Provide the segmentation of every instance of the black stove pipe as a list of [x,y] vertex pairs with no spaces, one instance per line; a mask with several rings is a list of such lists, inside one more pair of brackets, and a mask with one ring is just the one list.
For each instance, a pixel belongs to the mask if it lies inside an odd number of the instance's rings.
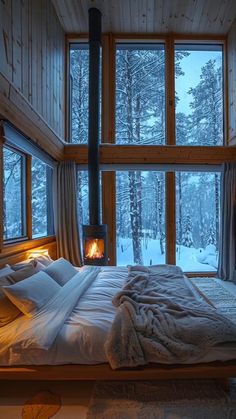
[[100,193],[99,170],[99,126],[100,92],[100,58],[101,36],[101,12],[95,8],[90,8],[89,11],[89,116],[88,139],[88,167],[89,189],[89,219],[91,225],[100,225]]

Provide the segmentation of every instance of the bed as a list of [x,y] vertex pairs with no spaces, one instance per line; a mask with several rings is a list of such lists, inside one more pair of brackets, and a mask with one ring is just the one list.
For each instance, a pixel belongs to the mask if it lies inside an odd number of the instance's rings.
[[[128,272],[128,267],[92,267],[86,266],[78,269],[78,279],[73,278],[64,285],[64,296],[40,310],[40,314],[29,318],[18,318],[14,321],[0,330],[0,379],[52,379],[88,379],[141,379],[210,377],[214,378],[236,376],[236,324],[232,323],[233,338],[227,343],[214,345],[202,355],[191,357],[187,360],[183,358],[180,362],[148,362],[144,361],[142,365],[127,365],[123,366],[117,365],[111,367],[108,363],[109,345],[112,346],[111,330],[116,322],[118,308],[112,303],[112,299],[119,294],[127,280],[128,274],[134,277],[145,275],[143,271],[137,272],[135,267],[133,272]],[[189,280],[181,276],[181,280],[185,281],[189,292],[199,304],[209,305],[209,301],[203,301],[204,297]],[[178,284],[178,276],[182,274],[173,267],[167,271],[167,276],[163,273],[167,265],[158,270],[159,278],[165,278],[167,282],[174,279]],[[44,328],[42,321],[47,315],[47,321]],[[66,308],[63,312],[62,299]],[[70,300],[69,309],[66,298]]]

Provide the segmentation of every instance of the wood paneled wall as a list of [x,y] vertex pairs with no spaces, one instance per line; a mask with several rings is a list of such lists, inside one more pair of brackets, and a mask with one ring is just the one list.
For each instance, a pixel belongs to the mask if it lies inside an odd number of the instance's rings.
[[228,93],[228,111],[229,115],[228,128],[228,137],[229,145],[236,145],[236,20],[235,20],[228,35]]
[[24,97],[59,137],[64,138],[64,66],[65,58],[64,37],[64,33],[61,27],[51,1],[47,0],[1,0],[0,3],[0,73],[22,93]]

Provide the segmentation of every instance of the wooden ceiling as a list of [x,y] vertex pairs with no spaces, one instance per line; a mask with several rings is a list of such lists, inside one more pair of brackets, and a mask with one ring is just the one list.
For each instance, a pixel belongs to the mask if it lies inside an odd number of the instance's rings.
[[103,15],[102,24],[103,32],[124,33],[140,33],[144,34],[159,33],[166,33],[170,32],[192,34],[215,34],[226,35],[228,32],[236,16],[236,0],[52,0],[62,26],[65,32],[77,34],[88,32],[88,9],[91,7],[96,7],[100,9]]

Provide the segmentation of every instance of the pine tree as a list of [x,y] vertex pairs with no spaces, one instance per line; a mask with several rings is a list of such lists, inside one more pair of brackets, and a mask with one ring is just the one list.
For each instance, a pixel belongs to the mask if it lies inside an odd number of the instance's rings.
[[192,229],[192,224],[191,219],[189,215],[188,214],[184,220],[183,225],[182,243],[183,246],[189,247],[193,247]]

